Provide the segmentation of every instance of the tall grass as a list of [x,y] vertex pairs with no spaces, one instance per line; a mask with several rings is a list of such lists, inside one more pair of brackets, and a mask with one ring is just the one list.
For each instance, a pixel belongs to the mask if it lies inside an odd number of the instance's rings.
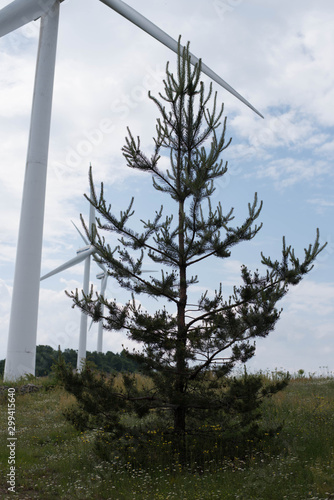
[[216,450],[212,450],[215,440],[195,452],[188,468],[182,468],[176,455],[170,454],[172,445],[167,436],[152,432],[145,434],[145,441],[151,441],[151,455],[140,459],[141,466],[135,457],[142,452],[131,446],[131,434],[122,437],[124,449],[128,450],[127,460],[120,460],[115,453],[110,463],[94,453],[94,433],[82,433],[75,430],[63,417],[63,412],[73,404],[73,399],[59,387],[50,388],[50,383],[44,382],[46,388],[36,393],[16,396],[16,434],[17,438],[16,459],[16,495],[7,493],[6,475],[8,466],[7,431],[7,392],[1,396],[0,435],[0,462],[3,473],[0,482],[0,498],[43,499],[109,499],[113,500],[152,499],[185,499],[300,500],[310,499],[324,500],[334,497],[334,379],[307,378],[303,376],[292,381],[286,390],[265,403],[264,414],[265,424],[274,425],[284,422],[283,428],[273,439],[263,443],[249,443],[249,453],[242,458],[220,456],[219,441]]

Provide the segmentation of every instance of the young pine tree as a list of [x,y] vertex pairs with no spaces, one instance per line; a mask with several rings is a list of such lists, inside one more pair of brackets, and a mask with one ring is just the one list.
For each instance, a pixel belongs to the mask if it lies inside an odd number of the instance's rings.
[[[91,172],[92,197],[89,201],[99,214],[92,234],[85,225],[87,235],[110,274],[123,287],[132,293],[133,299],[122,307],[100,295],[81,296],[78,291],[70,294],[75,304],[97,321],[101,318],[101,304],[104,304],[104,326],[108,331],[125,329],[130,339],[139,342],[139,351],[127,354],[140,365],[142,372],[149,376],[152,382],[147,390],[140,390],[127,379],[125,390],[121,390],[112,382],[95,378],[89,370],[81,374],[63,373],[67,388],[75,393],[88,420],[93,414],[109,432],[124,432],[120,411],[135,411],[141,417],[151,409],[168,414],[175,434],[184,437],[187,432],[198,432],[204,421],[220,423],[222,432],[232,434],[255,428],[262,399],[284,388],[286,381],[263,387],[261,378],[246,375],[241,379],[228,376],[237,363],[245,363],[255,354],[255,339],[266,337],[273,329],[280,315],[275,305],[287,292],[289,285],[296,285],[309,271],[320,250],[318,231],[315,243],[306,249],[303,260],[299,260],[283,238],[282,261],[272,260],[262,255],[262,264],[268,268],[265,274],[253,273],[244,265],[241,270],[242,285],[234,288],[233,295],[225,299],[219,282],[214,296],[205,293],[198,297],[196,305],[188,303],[188,287],[198,282],[195,269],[207,259],[221,261],[230,257],[231,247],[256,236],[262,226],[255,224],[262,207],[255,194],[253,202],[248,204],[248,214],[241,226],[233,226],[233,209],[225,211],[221,203],[214,207],[211,202],[215,181],[227,173],[227,164],[219,157],[231,142],[225,139],[226,117],[223,121],[223,107],[217,107],[217,95],[212,96],[211,84],[207,94],[201,79],[201,64],[191,66],[188,48],[179,51],[176,77],[167,68],[163,95],[158,99],[148,94],[159,110],[153,154],[149,159],[141,149],[140,142],[129,131],[123,153],[129,167],[149,174],[157,191],[171,199],[175,207],[174,213],[164,215],[162,205],[151,220],[143,221],[141,233],[131,227],[133,199],[127,209],[118,216],[114,214],[104,198],[103,184],[99,195],[95,191]],[[146,294],[159,300],[161,308],[152,315],[138,306],[134,298]],[[148,277],[141,272],[144,256],[162,270],[160,277]],[[119,235],[119,244],[115,249],[107,245],[104,234],[110,232]],[[165,152],[169,155],[170,167],[165,171],[159,167],[159,157]]]

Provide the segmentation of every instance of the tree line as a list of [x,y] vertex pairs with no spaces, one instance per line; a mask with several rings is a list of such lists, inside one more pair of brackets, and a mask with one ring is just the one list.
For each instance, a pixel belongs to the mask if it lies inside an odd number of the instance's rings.
[[[88,350],[86,360],[95,364],[98,370],[108,373],[117,372],[127,372],[134,373],[137,369],[137,363],[125,356],[125,352],[117,353],[116,354],[110,351],[106,353],[89,352]],[[46,345],[39,345],[36,349],[36,370],[35,372],[37,377],[49,375],[52,371],[52,367],[59,357],[59,351],[54,349],[50,346]],[[60,353],[66,364],[70,364],[74,368],[76,368],[77,358],[77,351],[74,349],[67,349]],[[0,360],[0,373],[3,377],[5,360]]]

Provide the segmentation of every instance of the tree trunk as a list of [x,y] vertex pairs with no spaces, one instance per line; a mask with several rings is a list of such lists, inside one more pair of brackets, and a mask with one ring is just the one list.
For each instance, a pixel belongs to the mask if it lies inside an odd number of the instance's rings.
[[183,202],[179,201],[179,251],[180,255],[179,260],[179,270],[180,276],[179,293],[179,297],[177,315],[178,327],[176,349],[176,378],[175,383],[176,399],[179,405],[174,412],[174,431],[177,435],[184,436],[186,428],[184,400],[186,363],[186,342],[187,338],[185,318],[185,312],[187,300],[186,267],[184,260],[184,233],[183,229],[184,223],[184,209]]

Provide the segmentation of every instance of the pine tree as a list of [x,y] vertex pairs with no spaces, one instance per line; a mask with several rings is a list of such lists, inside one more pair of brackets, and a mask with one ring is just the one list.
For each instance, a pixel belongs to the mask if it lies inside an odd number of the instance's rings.
[[[219,107],[211,85],[206,93],[201,77],[201,63],[191,66],[188,47],[179,52],[176,78],[167,65],[164,92],[159,99],[149,94],[159,111],[153,153],[150,158],[142,151],[139,138],[135,139],[129,129],[123,151],[127,166],[150,175],[155,189],[172,200],[175,207],[174,213],[165,216],[162,205],[152,220],[142,221],[142,232],[131,228],[130,221],[133,214],[133,199],[126,210],[117,217],[106,202],[102,183],[99,195],[95,190],[91,171],[92,198],[86,197],[99,213],[94,230],[90,233],[84,222],[86,233],[112,277],[132,294],[132,300],[122,307],[92,292],[84,297],[77,291],[70,294],[75,304],[97,321],[101,318],[101,303],[105,306],[103,320],[108,330],[125,329],[130,339],[140,342],[140,350],[128,354],[153,381],[153,387],[139,391],[129,381],[123,394],[110,387],[110,396],[115,402],[109,417],[109,428],[117,428],[115,412],[123,410],[126,400],[128,411],[136,411],[140,417],[152,409],[173,415],[173,432],[179,436],[198,431],[201,422],[214,416],[225,428],[236,432],[254,426],[258,419],[261,400],[283,388],[287,381],[264,386],[260,377],[246,375],[241,379],[228,377],[236,364],[245,363],[255,354],[255,339],[266,337],[274,328],[281,314],[275,304],[287,294],[289,285],[295,285],[309,272],[316,257],[321,250],[318,230],[315,242],[306,249],[303,260],[299,260],[283,238],[282,261],[276,261],[262,255],[262,263],[267,269],[264,275],[251,271],[244,265],[241,270],[242,285],[234,287],[233,295],[225,299],[220,284],[213,297],[204,292],[198,299],[196,306],[189,304],[188,288],[199,281],[193,270],[207,259],[227,259],[231,254],[231,249],[240,242],[252,240],[262,227],[255,224],[263,207],[256,194],[248,207],[248,214],[241,226],[233,226],[234,209],[224,212],[221,202],[214,208],[210,199],[215,189],[214,182],[226,174],[228,164],[219,158],[231,142],[225,138],[226,120],[223,116],[223,106]],[[137,305],[135,298],[142,295],[152,296],[169,305],[151,314]],[[162,269],[160,278],[143,276],[142,267],[144,256]],[[80,376],[91,389],[95,386],[89,374],[67,374],[67,387],[78,385]],[[160,155],[166,151],[169,155],[170,167],[166,172],[159,167]],[[119,235],[119,244],[113,249],[103,236],[109,232]],[[109,402],[100,414],[108,415],[113,405]],[[85,409],[83,389],[76,393]],[[96,397],[95,414],[103,398]],[[95,387],[96,393],[102,388],[100,380]]]

